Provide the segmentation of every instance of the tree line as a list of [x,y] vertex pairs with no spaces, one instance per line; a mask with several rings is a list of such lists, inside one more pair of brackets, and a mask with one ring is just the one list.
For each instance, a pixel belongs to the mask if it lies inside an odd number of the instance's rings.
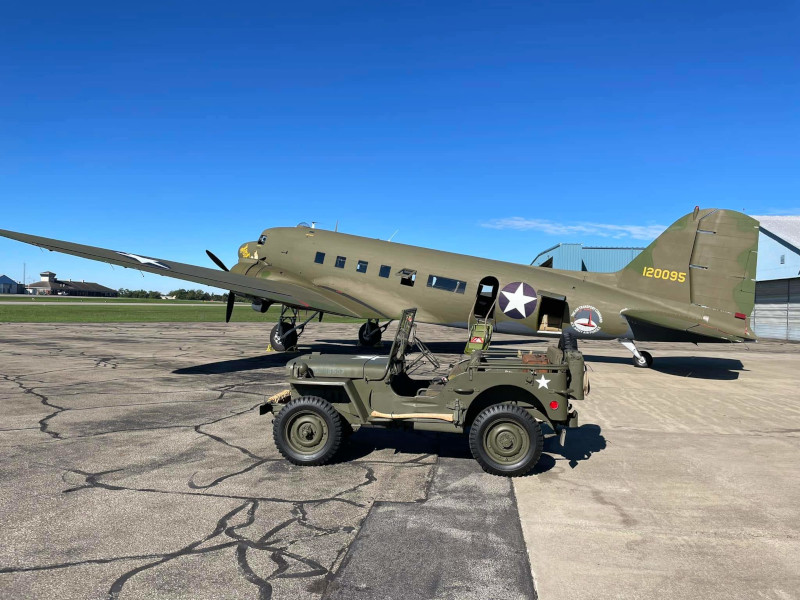
[[[188,290],[181,288],[181,289],[170,291],[166,296],[181,300],[208,301],[221,301],[226,302],[228,297],[228,293],[220,294],[213,294],[199,290]],[[132,290],[121,287],[118,291],[120,298],[138,298],[163,299],[164,297],[159,291],[136,290]],[[236,302],[244,302],[247,300],[237,297]]]

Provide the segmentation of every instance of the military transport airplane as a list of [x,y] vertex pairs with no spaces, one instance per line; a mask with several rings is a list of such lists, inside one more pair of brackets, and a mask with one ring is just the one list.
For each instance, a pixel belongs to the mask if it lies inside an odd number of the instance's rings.
[[[318,229],[302,224],[293,228],[267,228],[256,241],[244,243],[238,250],[238,262],[230,269],[209,251],[205,251],[222,271],[177,262],[2,230],[0,235],[51,250],[229,290],[226,321],[230,320],[235,295],[251,299],[253,309],[264,312],[274,303],[282,306],[280,319],[270,333],[270,344],[277,350],[293,349],[306,323],[327,313],[364,319],[358,339],[364,345],[377,344],[388,323],[409,306],[418,307],[417,321],[470,329],[472,341],[481,343],[488,324],[497,332],[557,337],[567,332],[578,338],[617,339],[632,352],[635,366],[650,367],[652,356],[636,348],[634,341],[740,342],[756,340],[750,326],[750,314],[753,308],[759,222],[741,213],[729,210],[697,208],[674,223],[626,267],[615,273],[574,272],[491,260]],[[300,311],[311,311],[312,315],[300,323]]]

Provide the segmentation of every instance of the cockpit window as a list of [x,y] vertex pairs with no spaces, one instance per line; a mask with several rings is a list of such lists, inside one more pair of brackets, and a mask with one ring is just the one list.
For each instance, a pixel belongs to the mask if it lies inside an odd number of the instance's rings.
[[263,234],[259,237],[257,244],[259,245],[263,245],[267,239],[267,235]]

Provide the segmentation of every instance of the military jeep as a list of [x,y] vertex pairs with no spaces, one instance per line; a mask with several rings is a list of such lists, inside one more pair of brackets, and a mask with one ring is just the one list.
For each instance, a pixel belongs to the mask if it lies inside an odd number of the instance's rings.
[[[536,466],[542,452],[543,436],[540,422],[545,422],[564,439],[566,428],[578,427],[578,414],[569,401],[584,397],[584,369],[582,356],[576,351],[564,351],[551,345],[545,353],[531,353],[478,350],[451,365],[446,376],[412,378],[408,372],[424,357],[436,368],[440,368],[437,359],[416,336],[414,322],[416,308],[403,311],[389,356],[367,356],[308,354],[289,361],[286,367],[291,390],[282,397],[287,403],[265,403],[260,413],[274,412],[273,434],[276,446],[286,459],[297,465],[323,465],[332,459],[347,436],[362,426],[381,427],[402,427],[418,430],[467,433],[472,454],[486,472],[509,476],[523,475]],[[414,345],[420,350],[418,356],[410,356],[409,350]]]

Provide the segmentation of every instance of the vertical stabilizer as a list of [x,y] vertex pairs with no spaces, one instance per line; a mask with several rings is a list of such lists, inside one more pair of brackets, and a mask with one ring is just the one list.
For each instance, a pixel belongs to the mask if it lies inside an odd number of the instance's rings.
[[759,227],[758,222],[745,214],[730,210],[712,209],[696,210],[673,224],[635,259],[617,274],[619,287],[646,294],[655,298],[693,304],[732,314],[749,316],[754,308],[755,281]]

